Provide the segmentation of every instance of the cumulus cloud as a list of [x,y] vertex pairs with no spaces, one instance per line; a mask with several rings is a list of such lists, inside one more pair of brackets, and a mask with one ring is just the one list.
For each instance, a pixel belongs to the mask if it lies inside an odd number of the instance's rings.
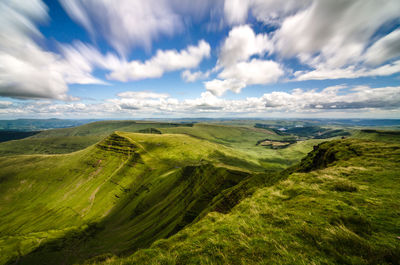
[[250,60],[252,56],[264,57],[265,54],[273,51],[273,45],[267,34],[255,34],[252,28],[249,25],[235,26],[229,33],[228,37],[223,42],[216,66],[212,71],[217,71],[221,70],[217,77],[221,79],[215,79],[204,83],[206,89],[215,95],[222,96],[226,91],[230,90],[238,94],[242,89],[248,85],[275,83],[284,73],[283,69],[276,61],[254,58]]
[[229,33],[228,37],[224,41],[222,45],[218,60],[218,65],[224,67],[228,67],[237,62],[241,61],[245,61],[249,59],[253,55],[257,55],[262,56],[267,52],[271,52],[273,49],[273,45],[266,34],[255,34],[252,28],[248,25],[241,25],[233,28]]
[[203,59],[210,56],[210,45],[202,39],[197,46],[188,46],[187,49],[179,51],[173,50],[161,51],[163,50],[158,50],[155,56],[144,62],[138,61],[132,61],[128,63],[123,63],[115,69],[107,76],[111,79],[122,81],[145,79],[146,78],[154,78],[161,77],[166,72],[197,67]]
[[247,85],[260,84],[266,84],[275,82],[285,73],[279,64],[271,60],[252,59],[248,62],[240,62],[235,64],[230,67],[224,69],[218,76],[225,79],[235,79],[239,80],[243,82]]
[[206,90],[217,96],[222,96],[226,91],[230,90],[234,92],[235,93],[240,93],[241,89],[245,87],[246,83],[242,81],[239,81],[235,79],[231,79],[223,80],[215,79],[210,81],[204,82],[204,83]]

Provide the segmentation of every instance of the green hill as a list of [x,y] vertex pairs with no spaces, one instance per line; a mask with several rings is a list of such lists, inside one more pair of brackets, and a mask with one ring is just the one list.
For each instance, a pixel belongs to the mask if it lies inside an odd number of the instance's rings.
[[[239,165],[252,166],[250,162],[237,155],[232,155],[232,150],[217,144],[183,135],[135,134],[117,132],[97,144],[78,152],[62,155],[33,155],[0,157],[0,208],[0,247],[2,254],[0,262],[13,260],[23,264],[58,264],[63,261],[69,264],[107,253],[118,254],[129,253],[141,247],[148,247],[154,240],[172,235],[200,216],[219,207],[226,211],[234,205],[219,195],[224,191],[244,181],[249,182],[255,173]],[[217,152],[225,157],[230,157],[239,164],[230,166],[213,154]],[[241,189],[247,189],[247,185],[241,185]]]
[[0,143],[0,156],[8,155],[29,154],[63,154],[81,150],[96,143],[115,131],[137,132],[155,127],[159,128],[168,127],[175,127],[180,124],[168,123],[160,123],[131,121],[99,121],[75,127],[65,128],[46,130],[34,135],[34,136],[17,141],[11,141]]
[[298,165],[281,174],[282,180],[273,185],[260,189],[252,196],[243,201],[226,214],[212,212],[198,222],[185,228],[170,238],[156,241],[150,248],[137,251],[129,258],[109,257],[100,264],[398,264],[400,257],[399,229],[400,211],[400,181],[398,172],[400,168],[400,146],[398,145],[359,140],[343,140],[324,143],[320,145]]

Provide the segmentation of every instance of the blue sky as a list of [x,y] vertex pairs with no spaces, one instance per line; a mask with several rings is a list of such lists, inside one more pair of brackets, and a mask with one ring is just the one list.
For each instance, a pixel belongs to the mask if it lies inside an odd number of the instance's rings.
[[201,1],[179,0],[119,0],[117,5],[114,1],[100,0],[5,0],[0,3],[0,118],[112,118],[197,117],[316,118],[322,117],[337,118],[400,118],[400,2],[395,0],[380,1],[376,0],[289,0],[284,2],[276,0],[205,0]]

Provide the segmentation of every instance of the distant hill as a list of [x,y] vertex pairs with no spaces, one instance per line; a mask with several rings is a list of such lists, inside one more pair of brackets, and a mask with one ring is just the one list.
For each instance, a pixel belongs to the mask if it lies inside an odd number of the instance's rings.
[[97,121],[93,119],[82,120],[62,119],[17,119],[15,120],[0,120],[0,130],[24,131],[38,131],[57,128],[62,128],[78,126],[84,124]]

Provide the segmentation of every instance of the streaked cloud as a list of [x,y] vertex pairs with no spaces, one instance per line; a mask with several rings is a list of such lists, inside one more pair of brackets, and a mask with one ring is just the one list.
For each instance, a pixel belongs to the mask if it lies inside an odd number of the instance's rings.
[[136,0],[120,0],[116,3],[112,1],[102,0],[60,0],[60,2],[71,18],[80,24],[94,37],[104,37],[120,54],[125,55],[130,52],[132,46],[139,45],[150,48],[153,40],[159,37],[159,35],[171,35],[183,29],[182,19],[179,16],[172,8],[168,1],[164,0],[148,0],[144,1]]
[[148,60],[144,62],[139,61],[123,62],[108,75],[109,80],[110,79],[121,81],[138,80],[148,78],[154,78],[161,77],[166,72],[197,67],[203,59],[209,57],[211,48],[209,44],[202,39],[197,46],[189,46],[184,50],[179,51],[173,50],[165,50],[167,51],[158,50],[154,56]]
[[378,65],[394,58],[398,57],[400,54],[400,29],[397,29],[385,36],[384,36],[377,41],[370,47],[367,50],[364,55],[366,63],[373,65]]
[[366,77],[389,76],[400,72],[400,60],[390,63],[389,63],[376,68],[370,68],[364,67],[360,68],[353,65],[349,66],[345,68],[340,68],[332,69],[326,68],[318,69],[310,71],[297,71],[294,73],[295,79],[300,81],[311,80],[341,79],[346,79]]
[[63,58],[57,54],[43,50],[32,38],[44,38],[36,27],[36,23],[44,22],[48,19],[47,8],[42,1],[36,0],[27,3],[20,1],[8,1],[0,3],[0,96],[19,98],[49,98],[65,100],[71,100],[75,98],[67,95],[68,88],[68,84],[73,83],[85,84],[89,83],[96,84],[104,83],[90,74],[92,70],[87,64]]
[[180,0],[148,0],[144,1],[138,0],[119,0],[117,4],[115,2],[106,0],[59,0],[62,5],[71,18],[81,25],[95,38],[104,38],[121,55],[125,56],[129,54],[134,47],[139,46],[144,47],[148,50],[152,47],[152,42],[162,36],[171,36],[184,30],[185,21],[189,16],[193,19],[199,19],[204,16],[210,11],[212,7],[219,3],[209,0],[200,1]]

